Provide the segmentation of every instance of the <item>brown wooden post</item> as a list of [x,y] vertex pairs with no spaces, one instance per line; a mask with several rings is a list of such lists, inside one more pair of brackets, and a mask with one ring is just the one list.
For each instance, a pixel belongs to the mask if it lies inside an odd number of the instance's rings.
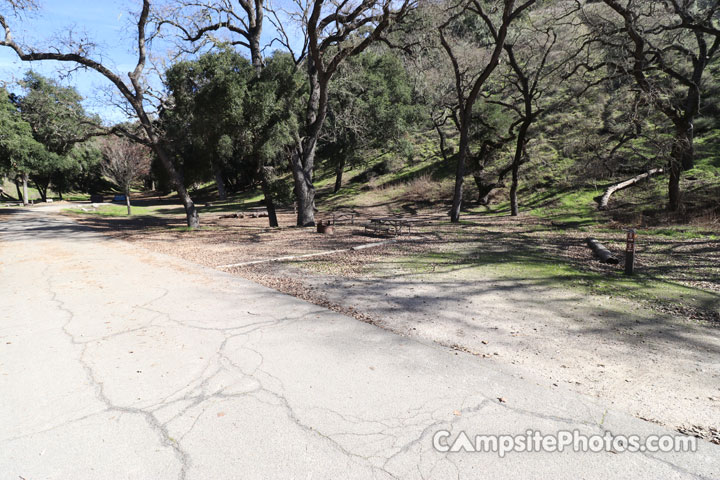
[[627,241],[625,257],[625,275],[633,275],[634,271],[634,260],[636,240],[636,233],[634,229],[627,230]]

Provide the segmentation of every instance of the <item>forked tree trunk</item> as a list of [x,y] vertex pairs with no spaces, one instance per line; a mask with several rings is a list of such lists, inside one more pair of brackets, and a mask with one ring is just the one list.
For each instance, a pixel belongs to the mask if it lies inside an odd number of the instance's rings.
[[310,58],[307,65],[310,87],[310,95],[308,99],[305,122],[306,135],[298,143],[292,153],[290,161],[294,183],[297,207],[297,226],[314,226],[315,190],[313,183],[313,176],[315,149],[327,111],[328,89],[329,77],[324,77],[321,82],[318,72]]
[[145,66],[147,54],[146,49],[147,44],[146,29],[150,15],[150,0],[143,0],[142,9],[137,18],[138,35],[137,39],[138,55],[138,62],[134,71],[128,74],[129,82],[114,73],[101,63],[86,56],[80,51],[69,53],[62,53],[53,49],[44,52],[40,51],[25,50],[12,39],[10,28],[3,21],[5,33],[2,45],[12,48],[22,61],[35,61],[54,60],[62,62],[69,62],[95,70],[115,85],[134,110],[140,123],[146,134],[148,142],[152,147],[169,175],[185,208],[188,226],[195,229],[199,224],[198,214],[194,204],[183,184],[182,180],[169,157],[161,146],[153,127],[153,122],[145,111],[144,100],[145,92],[141,76]]
[[478,204],[485,206],[489,205],[490,199],[489,200],[490,195],[494,189],[501,185],[496,182],[488,182],[480,175],[474,175],[474,179],[478,190]]
[[48,188],[47,184],[44,185],[39,182],[36,181],[35,184],[37,190],[40,195],[41,199],[42,202],[46,202],[47,198],[47,188]]
[[[452,62],[457,89],[459,112],[458,127],[460,132],[460,136],[453,201],[450,216],[451,222],[458,223],[462,206],[463,185],[465,172],[465,165],[469,152],[469,132],[472,122],[473,107],[484,85],[499,64],[510,24],[522,11],[534,4],[534,0],[528,0],[515,10],[515,0],[508,0],[504,2],[502,17],[502,24],[496,25],[494,33],[494,44],[490,58],[484,68],[471,85],[470,91],[466,94],[462,92],[463,74],[458,64],[457,58],[450,45],[443,34],[443,29],[448,23],[443,24],[439,29],[441,44],[446,51]],[[484,15],[483,20],[487,23],[492,22]]]

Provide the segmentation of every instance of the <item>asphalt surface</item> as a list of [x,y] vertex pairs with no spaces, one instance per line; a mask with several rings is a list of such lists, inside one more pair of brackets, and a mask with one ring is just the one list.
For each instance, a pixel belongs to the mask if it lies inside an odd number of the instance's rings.
[[529,429],[547,434],[576,430],[587,435],[618,434],[649,436],[676,433],[613,410],[566,389],[541,387],[532,378],[478,357],[405,338],[227,274],[149,252],[89,230],[63,218],[39,213],[11,213],[5,208],[0,217],[0,479],[151,479],[435,479],[462,478],[633,479],[720,478],[720,447],[700,441],[696,453],[510,452],[503,458],[494,452],[439,452],[432,447],[435,432],[447,429],[451,443],[463,431],[470,437],[489,434],[524,435]]

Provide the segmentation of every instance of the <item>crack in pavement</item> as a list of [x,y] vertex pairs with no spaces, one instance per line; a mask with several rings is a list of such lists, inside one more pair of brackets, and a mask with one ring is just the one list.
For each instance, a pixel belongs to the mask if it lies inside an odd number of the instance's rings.
[[[51,299],[68,317],[61,328],[73,344],[82,347],[79,359],[89,381],[96,391],[96,397],[111,411],[142,416],[150,427],[157,433],[163,445],[172,448],[181,465],[179,479],[184,480],[192,458],[182,447],[181,443],[186,436],[191,433],[204,412],[198,413],[189,429],[177,439],[173,439],[168,432],[168,425],[194,408],[213,398],[221,399],[251,397],[265,405],[278,406],[261,398],[259,394],[269,394],[285,411],[288,419],[307,433],[325,441],[350,461],[383,473],[393,478],[399,478],[387,469],[390,462],[406,453],[425,440],[428,434],[444,426],[451,428],[462,416],[466,418],[492,404],[519,414],[572,426],[582,425],[604,432],[598,422],[584,421],[529,410],[498,402],[488,396],[476,393],[485,399],[475,406],[463,408],[456,418],[437,420],[424,425],[417,437],[395,448],[395,452],[387,455],[362,455],[349,450],[333,436],[363,436],[355,432],[323,432],[315,426],[304,423],[285,395],[264,385],[257,375],[261,374],[279,383],[281,392],[285,388],[282,380],[261,368],[265,360],[261,352],[245,345],[238,347],[258,355],[260,360],[253,370],[248,372],[223,352],[231,339],[246,337],[267,328],[302,320],[318,312],[314,311],[301,313],[294,317],[276,317],[235,327],[202,327],[175,319],[168,313],[150,307],[168,295],[169,290],[165,289],[161,295],[133,308],[144,309],[157,315],[145,326],[117,332],[111,335],[91,340],[80,341],[67,329],[75,315],[58,296],[52,285],[52,277],[45,271]],[[177,393],[190,389],[187,393],[172,402],[190,402],[166,422],[160,422],[153,412],[166,406],[169,398],[151,407],[156,410],[114,405],[105,394],[103,382],[97,379],[91,367],[84,359],[88,345],[110,338],[143,330],[154,324],[160,317],[181,327],[222,333],[224,337],[213,359],[208,359],[204,369],[197,379],[199,385],[182,387]],[[240,394],[228,394],[221,391],[209,392],[206,388],[218,373],[223,361],[245,377],[256,381],[258,386]],[[418,407],[418,413],[408,418],[395,418],[389,420],[400,420],[400,425],[394,427],[379,419],[357,419],[353,422],[338,412],[323,406],[326,411],[341,417],[345,421],[366,426],[373,423],[382,425],[386,428],[366,435],[380,435],[398,440],[394,431],[408,426],[407,421],[423,414],[422,407]],[[695,475],[671,462],[646,454],[647,458],[664,463],[680,473],[687,474],[699,479],[710,478]],[[383,459],[382,466],[375,465],[372,459]],[[445,459],[455,466],[459,476],[459,468],[445,455]]]
[[142,416],[150,427],[156,432],[162,444],[171,448],[180,463],[179,480],[185,480],[187,471],[191,462],[189,454],[182,449],[180,445],[171,439],[166,426],[162,425],[152,413],[139,408],[117,406],[105,395],[103,382],[98,380],[92,368],[84,358],[90,342],[79,342],[68,328],[75,317],[75,313],[60,299],[52,284],[52,276],[48,273],[49,267],[48,264],[43,276],[47,281],[47,290],[51,295],[50,301],[56,303],[58,309],[67,315],[66,322],[61,326],[61,330],[69,339],[72,344],[81,347],[80,355],[77,359],[84,371],[88,381],[95,391],[96,398],[107,407],[105,411],[111,411]]

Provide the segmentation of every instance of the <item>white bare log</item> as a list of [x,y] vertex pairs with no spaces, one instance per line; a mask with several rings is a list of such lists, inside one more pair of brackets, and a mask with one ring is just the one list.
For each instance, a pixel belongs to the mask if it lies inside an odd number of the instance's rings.
[[627,180],[611,186],[607,188],[602,196],[595,197],[595,201],[599,204],[598,209],[603,210],[608,209],[608,204],[611,196],[618,191],[628,188],[641,182],[644,180],[649,178],[654,175],[661,174],[664,172],[664,168],[656,168]]

